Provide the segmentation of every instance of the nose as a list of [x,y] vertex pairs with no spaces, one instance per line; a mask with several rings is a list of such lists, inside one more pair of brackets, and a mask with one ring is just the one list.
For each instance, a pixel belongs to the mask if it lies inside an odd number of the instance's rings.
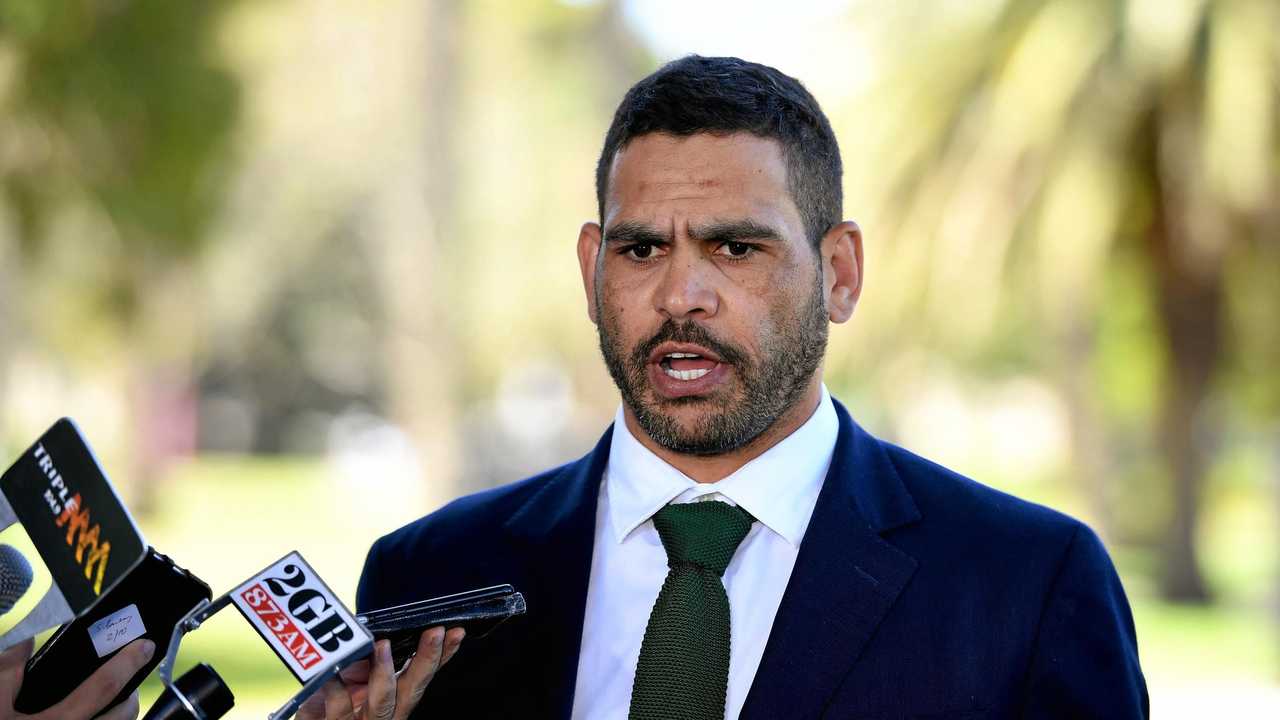
[[708,275],[707,263],[690,252],[677,252],[665,266],[660,283],[656,289],[654,299],[655,309],[667,318],[675,320],[714,316],[718,310],[719,297],[712,280]]

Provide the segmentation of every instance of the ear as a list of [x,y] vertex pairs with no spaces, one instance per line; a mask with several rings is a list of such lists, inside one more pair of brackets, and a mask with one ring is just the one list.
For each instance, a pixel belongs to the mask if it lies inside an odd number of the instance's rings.
[[596,313],[596,289],[595,285],[597,260],[601,249],[602,233],[600,225],[594,222],[586,222],[581,227],[577,245],[577,252],[586,299],[588,316],[593,324],[599,322]]
[[863,280],[863,259],[862,238],[859,226],[853,221],[844,221],[830,228],[821,241],[821,252],[827,303],[830,320],[836,323],[844,323],[852,316],[861,292]]

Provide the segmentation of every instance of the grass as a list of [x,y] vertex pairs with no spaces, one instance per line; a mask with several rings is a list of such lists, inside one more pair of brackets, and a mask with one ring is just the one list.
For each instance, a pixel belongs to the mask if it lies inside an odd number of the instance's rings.
[[[430,508],[404,502],[399,487],[379,483],[378,478],[356,479],[357,487],[319,461],[271,458],[203,457],[176,470],[159,491],[152,514],[138,519],[149,542],[210,584],[216,598],[291,550],[299,550],[347,606],[353,608],[355,586],[369,545],[382,534],[419,516]],[[176,676],[199,661],[209,662],[226,681],[238,699],[230,717],[263,717],[300,688],[298,683],[234,608],[226,608],[183,641]],[[144,710],[162,690],[154,674],[140,689]]]
[[1262,609],[1178,606],[1139,597],[1132,602],[1139,638],[1139,654],[1150,685],[1178,686],[1196,683],[1218,685],[1237,684],[1280,685],[1280,628]]

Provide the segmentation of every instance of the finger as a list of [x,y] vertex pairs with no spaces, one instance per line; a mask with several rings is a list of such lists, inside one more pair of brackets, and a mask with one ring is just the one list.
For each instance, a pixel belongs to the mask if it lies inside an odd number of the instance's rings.
[[0,653],[0,712],[12,707],[17,690],[21,686],[26,662],[33,649],[33,639],[28,639]]
[[12,668],[17,667],[22,667],[31,654],[33,647],[34,639],[29,638],[3,651],[0,655],[0,672],[6,672]]
[[98,720],[133,720],[137,717],[139,710],[139,697],[136,690],[124,701],[108,712],[98,717]]
[[133,676],[151,659],[156,645],[148,639],[137,639],[126,646],[82,683],[65,700],[46,711],[39,717],[60,718],[91,718],[118,694]]
[[353,683],[366,683],[369,681],[370,669],[370,662],[367,660],[360,660],[347,667],[342,669],[339,674],[344,683],[348,684]]
[[400,676],[397,684],[394,719],[403,720],[413,711],[439,666],[443,653],[444,628],[439,626],[425,630],[420,637],[416,653]]
[[465,629],[461,627],[451,628],[446,634],[444,642],[444,654],[440,664],[442,666],[448,662],[458,650],[462,641],[465,637]]
[[354,720],[355,715],[349,694],[341,682],[336,679],[330,679],[323,687],[325,715],[326,720]]
[[297,716],[300,720],[323,720],[325,709],[324,693],[322,691],[314,693],[310,696],[306,700],[299,709]]
[[397,709],[396,695],[397,683],[389,640],[380,640],[375,643],[372,667],[367,688],[367,701],[365,717],[374,720],[389,720],[394,717]]
[[357,718],[366,718],[367,716],[365,709],[368,697],[368,684],[359,684],[357,685],[347,685],[347,690],[351,700],[352,705],[355,710]]

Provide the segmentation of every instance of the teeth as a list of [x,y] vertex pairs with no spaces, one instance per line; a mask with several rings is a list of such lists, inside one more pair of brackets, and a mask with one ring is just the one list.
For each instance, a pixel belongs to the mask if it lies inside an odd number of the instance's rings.
[[696,354],[690,353],[682,353],[679,352],[675,353],[669,353],[664,357],[676,359],[683,358],[698,358],[702,356]]
[[666,368],[664,368],[664,372],[670,377],[685,381],[697,379],[709,373],[710,369],[702,369],[682,371]]

